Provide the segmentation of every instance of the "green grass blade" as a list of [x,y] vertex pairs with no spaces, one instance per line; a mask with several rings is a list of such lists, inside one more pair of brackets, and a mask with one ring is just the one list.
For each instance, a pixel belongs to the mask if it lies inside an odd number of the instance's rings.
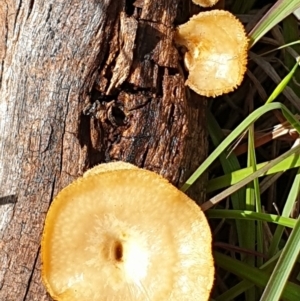
[[261,54],[260,55],[260,56],[264,56],[268,54],[273,53],[275,51],[289,47],[300,44],[300,41],[298,40],[296,41],[292,41],[294,42],[287,43],[281,46],[275,48],[269,51],[265,52]]
[[[240,181],[244,179],[252,173],[252,168],[244,168],[214,179],[210,180],[207,187],[207,192],[211,192],[219,189],[233,185]],[[283,160],[267,171],[264,175],[269,175],[280,172],[289,170],[293,168],[300,167],[300,157],[299,153],[295,153]],[[257,164],[257,169],[259,169],[266,165],[268,162]]]
[[[213,116],[209,110],[206,113],[207,118],[208,126],[207,126],[210,137],[215,147],[219,145],[225,137],[221,129]],[[221,153],[219,157],[224,173],[230,173],[240,169],[240,165],[238,160],[234,153],[229,154],[227,157],[225,153]],[[232,203],[234,209],[240,210],[245,209],[244,201],[243,200],[246,192],[242,189],[231,195]],[[300,158],[299,161],[300,163]]]
[[[243,232],[245,237],[245,248],[249,250],[255,251],[256,240],[255,221],[247,220],[249,221],[245,221],[245,228]],[[252,170],[254,173],[256,170],[256,162],[254,142],[254,126],[255,125],[251,124],[248,130],[248,157],[247,164]],[[255,211],[255,193],[254,182],[258,179],[255,179],[247,185],[245,202],[246,204],[246,210]],[[255,301],[256,297],[256,291],[254,286],[245,292],[245,297],[246,301]],[[255,267],[255,256],[247,256],[241,253],[241,257],[244,262],[250,266]]]
[[238,126],[232,131],[212,153],[199,167],[184,184],[180,189],[185,192],[205,171],[218,156],[238,137],[254,122],[261,116],[267,112],[272,111],[270,110],[280,109],[287,120],[300,134],[300,124],[298,120],[294,116],[282,103],[274,103],[266,104],[253,112]]
[[216,298],[216,301],[229,301],[234,300],[234,298],[238,296],[247,290],[253,287],[253,284],[249,281],[243,280],[233,287],[229,289],[222,294]]
[[201,206],[202,210],[204,211],[210,208],[231,194],[249,183],[259,176],[263,175],[271,168],[294,153],[299,153],[300,151],[300,145],[295,146],[295,147],[284,153],[275,159],[270,162],[260,169],[252,173],[246,178],[240,181],[236,184],[235,185],[230,187],[213,197],[203,204]]
[[[300,189],[300,169],[298,169],[298,172],[296,176],[292,186],[289,193],[286,203],[282,212],[282,216],[287,218],[290,214],[298,197]],[[272,257],[277,252],[278,246],[282,236],[284,229],[284,227],[280,226],[278,226],[275,231],[268,253],[268,257]]]
[[[214,258],[217,265],[222,268],[236,275],[241,278],[249,281],[255,284],[256,286],[264,288],[267,283],[269,278],[268,274],[256,268],[249,266],[238,260],[236,260],[228,256],[222,254],[218,252],[214,252]],[[287,282],[284,290],[282,294],[282,297],[290,301],[300,301],[300,287],[293,283]],[[269,299],[268,301],[273,301],[273,299]]]
[[294,11],[298,8],[300,7],[300,1],[298,0],[278,0],[273,6],[250,32],[249,35],[250,40],[249,47],[250,48],[263,36],[271,29],[277,24]]
[[[297,258],[300,252],[300,219],[298,219],[294,228],[284,248],[272,274],[265,289],[260,301],[267,301],[271,300],[274,301],[278,301],[283,293],[284,288],[287,284],[288,278],[294,265]],[[300,299],[300,291],[299,293],[299,301]]]
[[278,95],[283,91],[290,81],[294,75],[298,67],[299,63],[298,61],[297,61],[293,68],[284,78],[276,87],[272,93],[267,100],[265,104],[270,103],[277,98]]
[[296,220],[291,218],[270,214],[264,213],[259,213],[252,211],[238,210],[218,209],[214,209],[212,210],[207,210],[206,214],[208,218],[212,218],[225,219],[223,218],[232,219],[257,220],[276,224],[290,228],[294,228],[296,223]]
[[[210,111],[206,111],[208,126],[207,124],[209,134],[214,145],[216,148],[220,144],[225,137],[221,129],[213,116]],[[238,160],[236,156],[232,152],[228,157],[222,152],[219,157],[224,173],[228,173],[240,169],[240,165]],[[237,210],[241,210],[246,209],[245,206],[244,199],[245,193],[245,189],[242,188],[230,196],[233,208]],[[246,225],[245,225],[243,221],[237,220],[236,222],[236,226],[239,244],[242,247],[247,247],[245,242],[246,238],[243,234],[243,230]]]
[[[253,170],[253,172],[257,171],[257,164],[255,150],[255,149],[254,126],[252,125],[249,129],[249,149],[248,151],[251,163]],[[254,230],[253,230],[256,235],[256,241],[254,241],[254,245],[253,249],[255,250],[255,245],[257,245],[256,249],[259,253],[263,254],[263,233],[262,224],[260,221],[257,221],[256,229],[254,223]],[[254,208],[255,211],[259,213],[262,211],[261,202],[260,191],[260,187],[259,182],[257,177],[253,181],[253,197],[255,201]],[[263,260],[260,256],[257,259],[257,266],[261,266],[263,264]]]
[[[234,298],[238,296],[242,293],[246,291],[248,289],[254,286],[255,285],[251,282],[247,280],[242,280],[242,281],[226,291],[222,294],[216,298],[216,301],[229,301],[234,300]],[[265,272],[272,271],[272,270],[276,264],[281,253],[281,251],[279,251],[276,255],[271,258],[260,267],[259,269]]]

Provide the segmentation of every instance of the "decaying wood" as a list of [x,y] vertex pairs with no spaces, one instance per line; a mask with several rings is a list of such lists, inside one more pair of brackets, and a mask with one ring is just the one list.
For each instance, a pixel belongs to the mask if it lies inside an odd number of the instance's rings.
[[[33,0],[23,1],[3,0],[0,5],[0,237],[0,300],[12,301],[25,300],[30,301],[51,300],[41,284],[40,273],[39,247],[44,219],[52,198],[64,187],[90,167],[101,162],[113,160],[124,160],[160,173],[176,185],[180,185],[205,157],[206,149],[204,108],[205,102],[185,89],[183,70],[178,66],[179,55],[172,42],[174,24],[184,18],[188,1],[168,0],[141,0],[135,1],[94,0],[90,1],[72,0]],[[201,182],[191,194],[199,201],[204,196]]]

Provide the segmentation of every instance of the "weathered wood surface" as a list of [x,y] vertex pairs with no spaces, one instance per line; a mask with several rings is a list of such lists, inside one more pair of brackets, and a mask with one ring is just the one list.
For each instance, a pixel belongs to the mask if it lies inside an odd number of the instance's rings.
[[[30,301],[51,300],[41,284],[40,273],[39,246],[44,219],[52,198],[60,190],[90,167],[98,163],[111,160],[124,160],[160,173],[176,185],[180,185],[195,169],[206,154],[206,145],[204,109],[205,104],[198,96],[185,92],[183,71],[178,66],[178,54],[172,41],[175,18],[181,23],[190,11],[188,1],[168,0],[141,0],[137,1],[93,0],[89,1],[73,0],[1,0],[0,5],[0,300],[11,301],[25,300]],[[193,194],[199,201],[204,194],[201,182]],[[91,109],[86,108],[94,103]]]

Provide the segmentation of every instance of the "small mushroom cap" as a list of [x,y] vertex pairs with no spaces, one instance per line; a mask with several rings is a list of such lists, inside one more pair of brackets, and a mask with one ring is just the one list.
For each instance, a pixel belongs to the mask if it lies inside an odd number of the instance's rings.
[[80,178],[62,190],[54,200],[47,215],[41,244],[42,266],[42,278],[47,290],[54,299],[60,301],[127,301],[197,300],[201,301],[208,300],[214,277],[214,269],[211,248],[211,233],[206,219],[202,211],[194,202],[164,179],[155,173],[135,168],[102,172]]
[[189,75],[186,84],[197,93],[204,96],[215,97],[232,91],[242,82],[246,68],[247,60],[248,40],[243,26],[238,19],[234,17],[231,13],[221,10],[211,10],[213,11],[204,12],[192,17],[188,22],[178,27],[175,37],[176,43],[187,48],[184,59],[185,66],[189,71]]
[[196,4],[201,6],[202,7],[210,7],[216,4],[219,0],[192,0],[192,2]]

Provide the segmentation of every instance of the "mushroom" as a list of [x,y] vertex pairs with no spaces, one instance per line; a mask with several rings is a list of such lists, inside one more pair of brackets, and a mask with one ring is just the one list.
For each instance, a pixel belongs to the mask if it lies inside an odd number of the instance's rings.
[[242,82],[246,68],[247,60],[248,40],[243,26],[237,18],[227,11],[219,10],[211,10],[213,11],[204,12],[192,17],[188,22],[178,27],[175,36],[175,42],[187,48],[184,58],[184,62],[189,74],[186,84],[197,93],[204,96],[215,97],[232,91]]
[[90,171],[87,175],[76,180],[58,194],[51,205],[46,218],[41,246],[42,268],[42,280],[52,298],[59,301],[128,301],[197,300],[201,301],[208,300],[214,279],[214,268],[211,249],[211,232],[205,216],[199,207],[184,194],[159,175],[127,164],[118,163],[101,165]]
[[192,2],[203,7],[210,7],[216,4],[219,0],[192,0]]
[[83,176],[84,177],[100,173],[104,172],[109,171],[124,169],[137,169],[137,167],[136,166],[126,162],[120,161],[117,161],[113,162],[100,164],[86,171]]

